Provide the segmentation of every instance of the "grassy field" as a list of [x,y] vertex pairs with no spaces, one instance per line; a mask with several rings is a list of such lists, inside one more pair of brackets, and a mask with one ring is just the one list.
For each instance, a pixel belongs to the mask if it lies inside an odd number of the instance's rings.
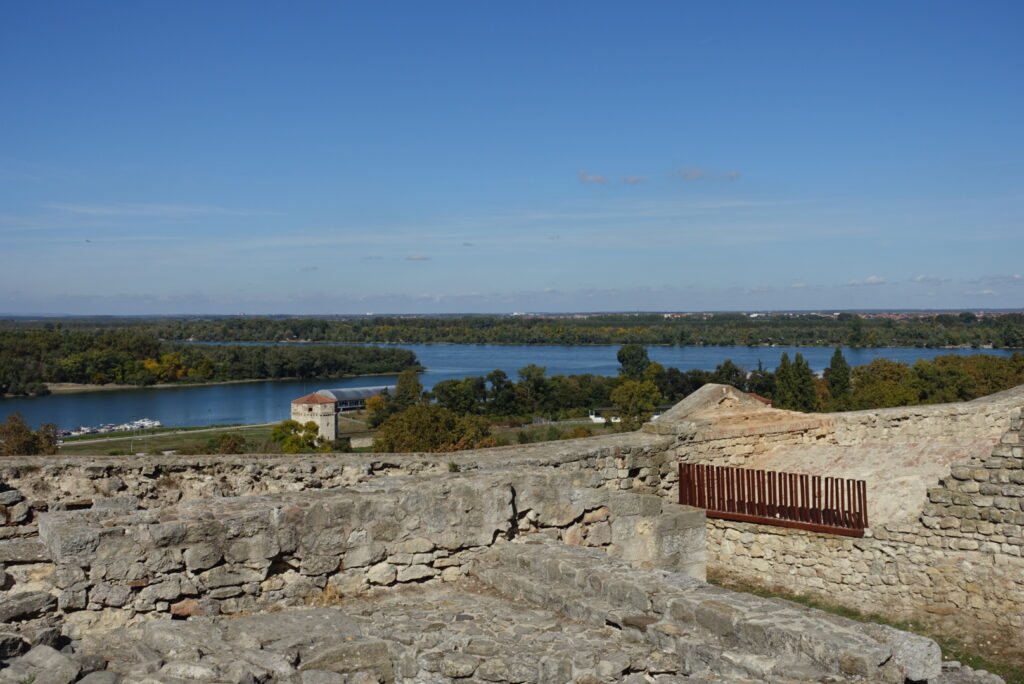
[[139,433],[113,437],[109,435],[102,435],[103,439],[88,439],[66,440],[60,448],[60,455],[104,455],[116,452],[127,454],[136,453],[158,453],[169,450],[187,449],[206,445],[210,441],[222,434],[239,434],[249,441],[262,442],[269,441],[273,425],[254,425],[252,426],[234,426],[217,428],[163,429],[156,431],[143,431]]
[[97,440],[119,439],[132,436],[149,436],[173,432],[198,431],[225,428],[247,427],[241,424],[226,424],[224,425],[169,427],[152,428],[127,432],[114,432],[100,433],[63,437],[62,441],[66,443],[74,443]]

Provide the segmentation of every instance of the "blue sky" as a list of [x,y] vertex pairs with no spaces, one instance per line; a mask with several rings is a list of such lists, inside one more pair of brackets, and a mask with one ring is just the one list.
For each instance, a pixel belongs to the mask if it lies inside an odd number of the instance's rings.
[[41,2],[0,4],[0,312],[82,314],[455,312],[1023,307],[1024,168],[1023,5],[1018,2],[705,2],[295,2]]

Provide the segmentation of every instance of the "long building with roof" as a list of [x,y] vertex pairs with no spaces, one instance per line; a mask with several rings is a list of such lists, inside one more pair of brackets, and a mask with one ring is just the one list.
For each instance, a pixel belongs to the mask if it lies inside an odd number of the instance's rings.
[[317,424],[319,437],[330,442],[338,438],[338,424],[337,415],[342,412],[365,409],[366,400],[375,395],[395,393],[395,385],[383,385],[366,387],[323,389],[291,401],[291,418],[301,424],[311,421]]

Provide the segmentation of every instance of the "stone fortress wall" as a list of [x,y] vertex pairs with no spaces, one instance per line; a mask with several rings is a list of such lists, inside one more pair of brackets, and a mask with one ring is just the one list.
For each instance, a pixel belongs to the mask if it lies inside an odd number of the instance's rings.
[[[306,456],[15,458],[0,463],[0,507],[7,525],[0,527],[0,563],[5,589],[24,619],[57,609],[65,634],[83,643],[110,628],[128,627],[136,637],[150,618],[229,615],[300,603],[322,593],[352,597],[367,592],[477,581],[604,628],[610,626],[657,649],[675,650],[682,665],[665,673],[729,674],[736,681],[760,681],[787,666],[768,654],[789,653],[795,671],[901,682],[901,675],[938,681],[932,642],[875,631],[810,612],[701,585],[664,585],[668,577],[701,578],[705,568],[759,584],[774,584],[896,617],[913,616],[1023,633],[1022,495],[1021,388],[972,403],[811,416],[770,409],[731,388],[710,384],[637,433],[447,454],[355,454]],[[760,525],[703,519],[703,513],[673,505],[680,459],[868,478],[873,525],[863,540]],[[641,568],[674,574],[645,576],[634,600],[626,587]],[[565,563],[592,567],[595,580],[567,571]],[[799,636],[820,631],[820,643]],[[845,639],[858,646],[836,650]]]
[[761,408],[731,388],[706,386],[703,397],[691,396],[693,406],[681,408],[667,423],[647,425],[645,431],[676,435],[670,451],[675,459],[864,479],[868,480],[870,529],[863,540],[758,524],[708,519],[708,566],[712,572],[753,583],[818,595],[853,608],[897,618],[915,618],[950,628],[1024,636],[1024,443],[1021,439],[1021,408],[1024,404],[1024,388],[1017,388],[971,402],[818,415],[795,414]]
[[337,595],[359,594],[371,588],[438,578],[450,582],[460,579],[470,558],[499,541],[534,533],[579,546],[600,548],[635,567],[660,568],[704,580],[704,512],[675,504],[653,495],[638,496],[574,485],[571,478],[555,473],[514,476],[506,474],[442,475],[429,478],[392,477],[355,487],[308,492],[189,501],[149,511],[108,508],[50,513],[42,518],[39,533],[53,567],[58,603],[73,636],[81,625],[123,624],[139,613],[228,615],[294,604],[327,587]]
[[[333,476],[348,477],[333,456],[300,467],[276,457],[240,466],[233,476],[178,459],[151,459],[149,463],[89,464],[75,458],[39,468],[28,460],[10,464],[6,475],[33,495],[45,480],[51,492],[93,495],[90,501],[53,499],[20,507],[21,523],[7,526],[10,537],[0,545],[16,588],[0,606],[22,622],[19,637],[44,640],[0,672],[0,681],[18,681],[43,669],[68,673],[67,683],[99,657],[113,681],[179,682],[181,678],[230,682],[242,672],[275,681],[307,682],[303,674],[371,673],[366,681],[570,681],[597,676],[600,681],[676,682],[709,676],[735,682],[941,680],[940,654],[933,641],[888,628],[861,624],[794,606],[704,585],[704,512],[636,491],[650,474],[641,472],[664,456],[654,443],[624,448],[618,437],[528,450],[531,467],[509,470],[507,450],[463,473],[435,472],[444,461],[411,456],[366,462],[356,486],[320,489]],[[331,610],[305,608],[310,600],[399,591],[401,586],[418,593],[399,595],[402,602],[465,606],[456,618],[500,623],[502,613],[544,605],[543,624],[549,638],[533,645],[534,659],[499,646],[468,643],[446,629],[439,640],[433,634],[453,615],[427,611],[421,623],[409,625],[409,606],[400,602],[392,625],[379,624],[387,595],[373,600],[374,622],[354,621],[339,610],[358,610],[357,597]],[[164,489],[143,487],[145,477],[171,487],[170,472],[189,473],[210,485],[219,478],[234,479],[241,489],[265,475],[295,491],[225,498],[190,496],[168,506],[158,495],[142,501],[124,491],[167,495]],[[74,643],[77,661],[46,646],[48,613],[61,613],[60,631]],[[566,640],[552,645],[550,632],[565,619]],[[488,606],[492,591],[514,603]],[[304,636],[279,637],[305,624]],[[967,681],[991,681],[961,670]],[[292,477],[273,478],[274,467]],[[103,497],[113,486],[122,496]]]
[[[839,602],[892,615],[975,619],[979,624],[1024,630],[1022,480],[1019,409],[1024,402],[1021,389],[966,403],[820,415],[795,414],[768,409],[730,388],[708,385],[639,433],[448,454],[379,454],[295,457],[239,456],[235,457],[43,458],[8,459],[0,468],[0,479],[25,496],[3,510],[11,523],[0,533],[13,537],[33,534],[34,528],[16,525],[31,518],[32,506],[81,507],[126,498],[148,509],[210,497],[307,491],[359,484],[381,478],[438,474],[456,468],[462,473],[498,471],[508,467],[586,474],[591,486],[676,497],[678,460],[772,467],[764,455],[776,452],[802,453],[804,459],[795,470],[811,471],[816,450],[848,451],[856,458],[868,444],[877,446],[879,465],[868,491],[878,490],[899,450],[929,441],[965,458],[925,469],[928,452],[918,456],[910,468],[941,474],[911,491],[896,490],[900,498],[918,499],[917,516],[874,516],[868,538],[852,539],[740,522],[708,520],[708,567],[744,579],[827,595]],[[0,549],[0,562],[17,563],[44,556],[36,539]],[[840,463],[822,474],[857,477],[856,466]],[[885,502],[870,502],[872,514]],[[961,454],[951,447],[968,444]]]

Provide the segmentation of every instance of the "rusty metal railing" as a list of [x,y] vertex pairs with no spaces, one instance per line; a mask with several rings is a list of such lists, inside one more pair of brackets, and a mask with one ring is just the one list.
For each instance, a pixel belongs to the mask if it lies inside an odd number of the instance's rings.
[[812,475],[690,463],[679,463],[679,503],[706,509],[708,517],[781,526],[862,538],[868,525],[866,481]]

